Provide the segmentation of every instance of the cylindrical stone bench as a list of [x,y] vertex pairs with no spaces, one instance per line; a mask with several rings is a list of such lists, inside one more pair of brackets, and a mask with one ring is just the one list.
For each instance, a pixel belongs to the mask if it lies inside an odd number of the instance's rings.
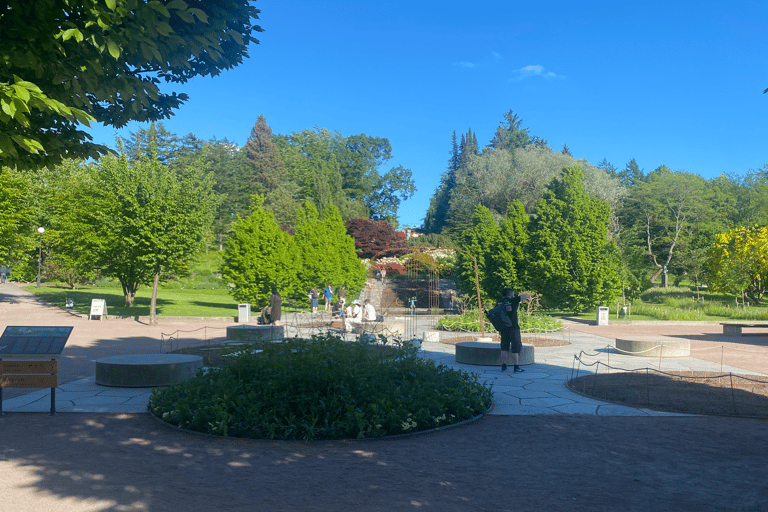
[[228,326],[226,329],[227,335],[227,339],[231,341],[256,342],[283,340],[285,336],[285,327],[281,325],[239,325],[237,326]]
[[[455,359],[457,363],[491,366],[501,366],[501,350],[498,342],[470,341],[472,342],[460,342],[455,345]],[[534,363],[534,346],[524,344],[520,353],[519,365],[529,365]]]
[[96,374],[95,381],[98,385],[118,387],[155,387],[166,386],[182,382],[195,375],[197,371],[203,367],[203,360],[200,356],[181,354],[135,354],[104,357],[96,361]]
[[615,344],[616,348],[619,353],[635,356],[644,357],[681,357],[690,356],[690,341],[685,339],[672,338],[663,336],[651,336],[643,337],[642,336],[629,339],[621,339],[617,338]]

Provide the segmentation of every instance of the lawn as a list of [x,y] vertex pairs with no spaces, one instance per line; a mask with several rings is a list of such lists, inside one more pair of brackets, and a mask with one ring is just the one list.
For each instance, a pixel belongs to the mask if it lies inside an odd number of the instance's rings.
[[[624,318],[617,318],[617,304],[604,304],[610,309],[610,322],[616,322],[636,320],[677,321],[727,321],[731,320],[758,321],[768,321],[768,308],[765,304],[759,305],[751,303],[748,307],[736,306],[735,296],[704,291],[698,294],[699,301],[694,287],[683,286],[663,288],[652,288],[643,292],[638,300],[633,301],[629,309],[631,316]],[[566,312],[548,312],[553,316],[567,316],[595,320],[596,316],[596,309],[575,316]]]
[[[73,290],[67,287],[45,286],[38,289],[34,286],[27,286],[22,288],[63,309],[67,298],[73,299],[75,312],[89,314],[92,299],[105,299],[107,306],[108,314],[114,316],[149,316],[151,296],[151,288],[142,286],[136,294],[134,307],[130,308],[126,307],[122,289],[117,286],[86,286]],[[157,315],[162,316],[227,317],[236,317],[238,313],[238,304],[226,289],[194,289],[162,288],[158,291],[157,306]]]

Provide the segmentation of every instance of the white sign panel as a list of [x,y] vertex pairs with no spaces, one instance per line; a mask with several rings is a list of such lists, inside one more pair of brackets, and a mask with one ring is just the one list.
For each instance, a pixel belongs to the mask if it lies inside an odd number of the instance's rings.
[[94,316],[97,316],[100,321],[103,316],[107,315],[107,307],[106,303],[104,299],[92,299],[92,302],[90,311],[89,320],[93,319]]

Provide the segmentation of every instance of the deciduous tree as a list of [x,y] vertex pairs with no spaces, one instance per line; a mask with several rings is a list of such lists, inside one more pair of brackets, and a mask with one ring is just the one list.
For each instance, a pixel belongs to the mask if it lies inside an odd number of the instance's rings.
[[0,39],[3,43],[0,85],[0,164],[21,169],[55,165],[65,158],[95,158],[109,151],[107,147],[93,143],[82,127],[96,121],[120,128],[130,120],[149,121],[168,117],[187,100],[187,94],[160,91],[160,82],[183,83],[195,76],[214,76],[241,63],[248,55],[249,44],[258,43],[253,34],[262,30],[254,21],[260,12],[247,0],[226,0],[214,2],[199,0],[144,1],[136,0],[80,0],[76,2],[56,0],[9,0],[0,11]]

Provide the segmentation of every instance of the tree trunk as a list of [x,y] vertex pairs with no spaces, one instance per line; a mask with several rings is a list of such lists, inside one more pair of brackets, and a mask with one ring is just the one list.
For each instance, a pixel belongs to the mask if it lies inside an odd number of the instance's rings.
[[154,278],[152,295],[151,299],[150,310],[150,318],[149,322],[152,326],[157,323],[156,314],[156,306],[158,286],[159,284],[160,271],[157,271]]

